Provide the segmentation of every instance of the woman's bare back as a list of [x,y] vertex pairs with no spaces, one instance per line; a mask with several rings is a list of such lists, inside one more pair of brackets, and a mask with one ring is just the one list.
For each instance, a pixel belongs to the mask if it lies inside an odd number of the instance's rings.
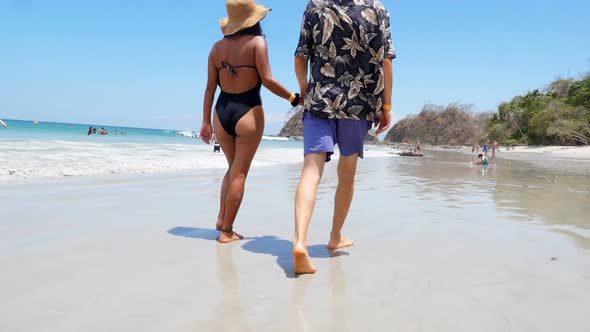
[[[260,77],[256,68],[250,68],[256,66],[256,55],[255,51],[257,38],[263,38],[258,36],[242,35],[244,36],[235,36],[223,39],[215,44],[212,51],[213,55],[213,61],[216,67],[222,69],[218,70],[218,75],[222,90],[228,93],[240,93],[253,89],[260,81]],[[230,68],[224,67],[226,63],[233,66],[252,66],[250,67],[234,67],[235,75]]]

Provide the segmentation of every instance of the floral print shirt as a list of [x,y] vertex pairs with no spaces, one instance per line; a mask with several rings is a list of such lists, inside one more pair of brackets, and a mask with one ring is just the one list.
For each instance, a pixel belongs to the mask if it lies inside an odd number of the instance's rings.
[[391,38],[389,14],[380,1],[374,0],[311,0],[305,10],[299,43],[295,55],[309,58],[311,65],[310,79],[303,109],[315,117],[377,121],[383,104],[384,78],[383,63],[385,58],[394,59],[396,56]]

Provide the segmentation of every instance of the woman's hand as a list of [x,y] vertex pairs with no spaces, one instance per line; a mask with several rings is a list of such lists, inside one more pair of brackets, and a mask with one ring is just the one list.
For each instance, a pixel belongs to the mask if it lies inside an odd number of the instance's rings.
[[211,123],[205,123],[207,122],[203,123],[200,132],[200,137],[204,143],[205,142],[206,144],[210,144],[210,143],[212,136],[212,132],[213,132]]

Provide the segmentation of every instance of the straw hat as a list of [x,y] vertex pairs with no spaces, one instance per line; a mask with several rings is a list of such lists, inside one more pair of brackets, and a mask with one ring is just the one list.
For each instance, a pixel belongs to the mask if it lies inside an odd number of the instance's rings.
[[231,35],[239,31],[253,26],[264,18],[264,17],[272,10],[254,2],[254,0],[227,0],[226,4],[228,17],[221,19],[220,23],[222,31],[225,36]]

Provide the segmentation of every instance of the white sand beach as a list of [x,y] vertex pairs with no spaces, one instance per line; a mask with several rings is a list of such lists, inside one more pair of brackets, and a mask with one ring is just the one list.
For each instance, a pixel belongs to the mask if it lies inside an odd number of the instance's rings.
[[[520,146],[514,148],[516,149],[506,152],[528,153],[545,154],[549,154],[557,157],[576,158],[581,158],[590,159],[590,146],[582,146],[578,147],[568,146]],[[503,149],[501,152],[505,152]]]
[[587,175],[566,173],[559,169],[530,169],[534,166],[516,161],[499,160],[486,171],[457,160],[461,157],[453,152],[433,152],[423,158],[381,157],[369,156],[360,163],[356,195],[345,232],[355,240],[355,246],[332,256],[324,247],[327,240],[336,175],[334,162],[328,165],[310,232],[310,253],[319,270],[316,275],[296,277],[292,274],[291,239],[293,227],[293,198],[300,170],[300,163],[255,167],[249,180],[245,199],[235,227],[248,238],[240,243],[218,245],[214,228],[222,169],[213,168],[182,173],[74,178],[60,180],[5,184],[0,187],[0,331],[420,331],[588,331],[590,308],[590,195]]

